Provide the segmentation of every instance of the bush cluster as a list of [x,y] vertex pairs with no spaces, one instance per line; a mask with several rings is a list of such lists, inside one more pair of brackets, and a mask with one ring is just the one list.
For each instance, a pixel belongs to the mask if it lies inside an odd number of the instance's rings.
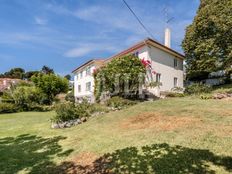
[[81,103],[76,104],[72,102],[68,102],[60,103],[55,106],[55,110],[56,114],[52,119],[52,121],[57,123],[62,122],[68,121],[84,117],[88,117],[90,116],[91,108],[92,110],[92,105],[87,102],[88,101],[84,101]]
[[137,103],[138,102],[126,99],[116,96],[114,97],[113,97],[106,101],[106,105],[109,107],[110,107],[118,109],[124,108],[130,106],[131,106]]
[[183,93],[172,92],[168,92],[166,95],[166,97],[185,97],[185,94]]
[[212,91],[212,87],[211,86],[199,83],[194,83],[192,84],[187,87],[186,86],[185,93],[192,95],[193,94],[199,95],[198,94],[206,93],[210,93]]
[[0,114],[7,113],[13,113],[18,111],[18,110],[17,106],[11,103],[0,103]]
[[211,99],[213,99],[213,95],[211,94],[201,94],[200,97],[200,99],[206,100]]
[[64,78],[61,77],[54,74],[47,74],[39,73],[32,77],[33,82],[22,82],[16,85],[17,86],[12,86],[10,90],[5,91],[1,97],[1,101],[5,103],[1,104],[1,108],[0,113],[10,112],[25,111],[46,111],[51,110],[51,105],[55,100],[55,96],[60,93],[63,92],[67,92],[68,88],[68,81]]

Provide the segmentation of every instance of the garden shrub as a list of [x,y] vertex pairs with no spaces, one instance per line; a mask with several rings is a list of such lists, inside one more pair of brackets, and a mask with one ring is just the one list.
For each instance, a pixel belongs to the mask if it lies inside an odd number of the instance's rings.
[[0,103],[0,114],[5,113],[13,113],[18,111],[18,110],[17,106],[11,103]]
[[213,93],[221,93],[228,94],[232,94],[232,88],[220,88],[218,89],[213,91]]
[[168,92],[166,95],[166,97],[185,97],[185,94],[183,93],[172,92]]
[[68,81],[67,79],[54,74],[45,74],[42,73],[32,76],[31,80],[33,81],[36,87],[40,88],[43,93],[46,94],[46,100],[43,101],[47,103],[45,104],[52,104],[56,95],[61,93],[65,93],[68,91],[69,87]]
[[56,123],[68,121],[76,119],[83,117],[89,117],[90,115],[90,113],[91,105],[86,103],[87,102],[77,104],[70,102],[63,102],[65,103],[60,103],[55,106],[55,110],[56,114],[52,119],[53,122],[58,122]]
[[92,106],[90,110],[90,113],[99,113],[103,112],[106,113],[110,111],[110,109],[106,106],[102,104],[96,103],[94,104],[92,104]]
[[79,118],[79,115],[77,111],[76,110],[75,105],[76,104],[67,102],[65,103],[60,103],[55,106],[55,110],[56,114],[52,119],[52,121],[59,123],[57,122],[62,122],[72,120]]
[[119,109],[126,107],[131,106],[137,103],[136,101],[133,101],[126,99],[116,96],[114,97],[113,97],[106,101],[106,104],[107,106]]
[[71,92],[67,94],[65,98],[66,101],[75,102],[75,99],[74,94],[75,93]]
[[41,104],[42,101],[44,96],[41,90],[35,87],[24,86],[20,86],[13,90],[12,94],[12,98],[14,101],[15,105],[17,105],[21,110],[26,111],[32,110],[33,106]]
[[211,99],[213,99],[213,96],[211,94],[205,93],[207,94],[202,94],[200,95],[200,99],[206,100]]
[[194,83],[186,87],[185,92],[186,93],[191,95],[192,94],[197,94],[206,93],[210,93],[212,91],[212,87],[211,86],[199,83]]

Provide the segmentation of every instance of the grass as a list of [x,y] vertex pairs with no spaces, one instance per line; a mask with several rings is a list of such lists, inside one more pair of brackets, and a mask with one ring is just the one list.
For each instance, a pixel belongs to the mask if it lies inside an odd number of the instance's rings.
[[66,129],[59,130],[51,129],[49,119],[55,112],[44,112],[46,113],[32,112],[0,115],[0,173],[69,173],[111,173],[177,173],[232,173],[232,101],[216,100],[203,100],[192,97],[185,97],[183,98],[175,98],[142,103],[121,111],[111,112],[104,115],[91,118],[88,122],[78,126]]

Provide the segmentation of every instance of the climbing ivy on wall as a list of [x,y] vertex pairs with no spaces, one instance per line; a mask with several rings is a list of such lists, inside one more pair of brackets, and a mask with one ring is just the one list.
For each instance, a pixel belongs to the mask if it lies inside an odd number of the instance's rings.
[[109,63],[99,69],[95,70],[94,74],[95,84],[95,88],[94,92],[97,102],[99,99],[103,92],[108,92],[112,94],[124,97],[126,95],[125,92],[125,85],[127,82],[128,86],[128,90],[132,93],[136,95],[138,95],[139,85],[140,85],[146,81],[140,79],[144,79],[146,71],[146,67],[138,57],[134,55],[125,55],[127,56],[119,57],[114,59]]

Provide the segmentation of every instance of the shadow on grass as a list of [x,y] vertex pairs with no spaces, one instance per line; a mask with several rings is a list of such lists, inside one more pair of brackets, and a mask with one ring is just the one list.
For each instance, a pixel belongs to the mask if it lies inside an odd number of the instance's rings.
[[16,173],[20,171],[27,171],[27,173],[52,173],[50,172],[56,165],[53,161],[54,157],[67,156],[73,151],[71,150],[63,151],[61,146],[57,143],[62,140],[66,138],[61,136],[50,138],[45,138],[33,135],[26,134],[15,137],[9,137],[0,139],[0,174],[11,174]]
[[112,153],[106,154],[94,161],[92,165],[87,166],[83,166],[77,165],[71,162],[67,162],[63,163],[59,166],[57,166],[56,170],[62,173],[89,174],[106,174],[110,173],[121,174],[127,174],[131,173],[136,174],[171,174],[182,173],[213,174],[215,173],[214,168],[210,167],[211,164],[215,167],[221,167],[230,173],[232,170],[232,158],[230,157],[217,156],[208,150],[194,149],[184,147],[180,146],[174,146],[172,147],[167,144],[155,144],[150,146],[144,146],[140,149],[133,147],[129,147],[124,149],[118,150]]

